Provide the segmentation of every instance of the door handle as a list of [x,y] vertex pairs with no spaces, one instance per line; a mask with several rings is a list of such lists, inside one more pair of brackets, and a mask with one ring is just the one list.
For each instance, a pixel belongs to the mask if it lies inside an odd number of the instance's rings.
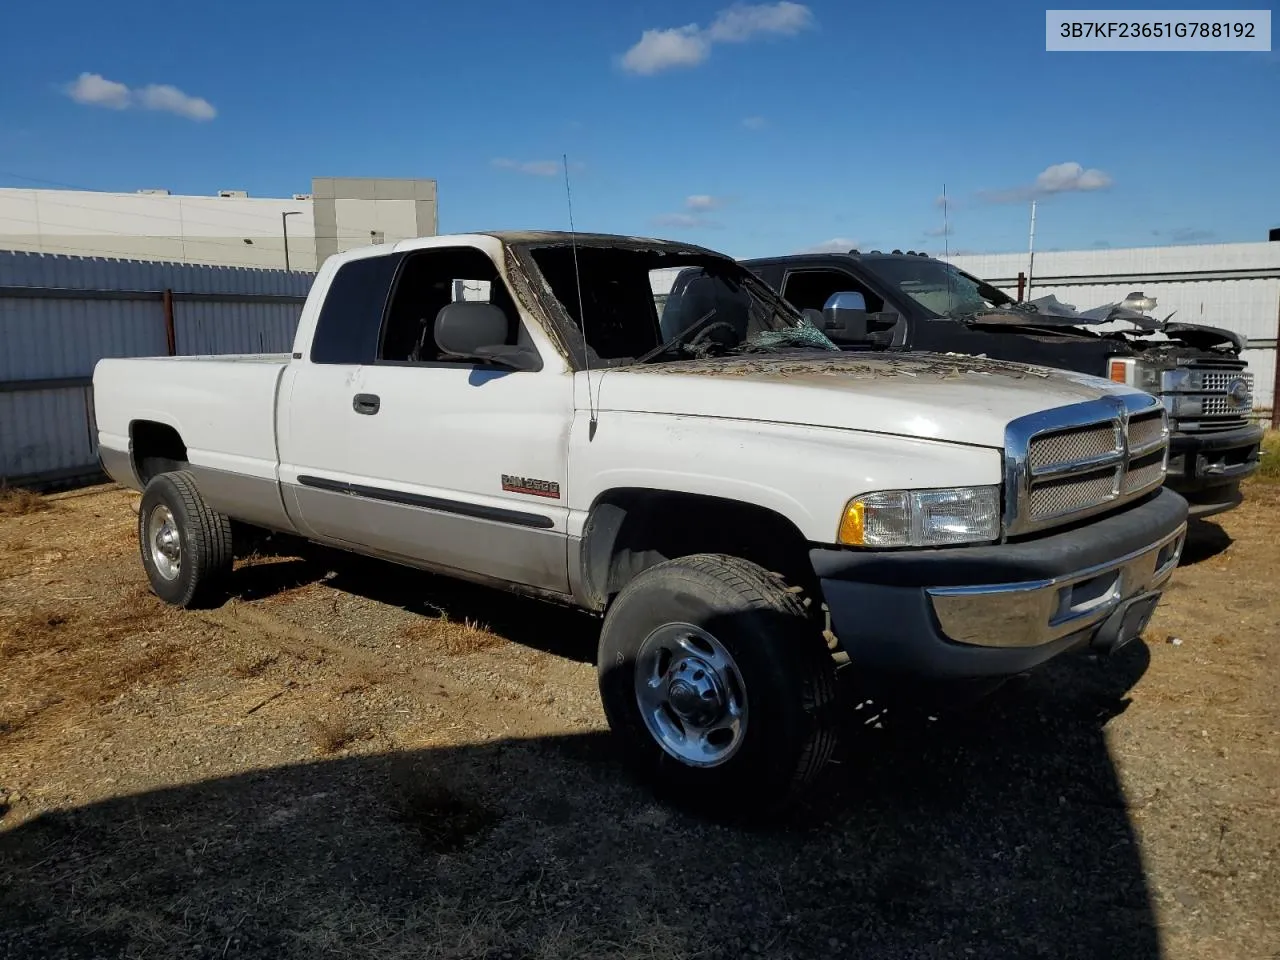
[[356,394],[353,399],[353,409],[359,414],[372,415],[377,413],[380,408],[380,397],[374,394]]

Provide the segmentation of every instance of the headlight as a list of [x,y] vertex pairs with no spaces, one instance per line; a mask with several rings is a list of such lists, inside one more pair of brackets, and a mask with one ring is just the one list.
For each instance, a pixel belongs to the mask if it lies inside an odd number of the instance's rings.
[[1161,380],[1160,371],[1152,364],[1133,358],[1111,358],[1108,365],[1108,376],[1113,381],[1125,384],[1150,393],[1159,393],[1161,389]]
[[877,548],[914,546],[921,547],[995,541],[999,539],[1001,528],[1001,510],[999,486],[984,486],[914,490],[883,491],[861,495],[848,502],[839,526],[838,541],[844,545]]

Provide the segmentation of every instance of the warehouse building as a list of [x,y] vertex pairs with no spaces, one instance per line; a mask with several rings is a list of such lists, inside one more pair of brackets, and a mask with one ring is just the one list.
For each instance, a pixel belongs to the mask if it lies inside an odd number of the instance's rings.
[[225,266],[313,271],[331,254],[355,247],[438,233],[437,186],[433,179],[313,178],[311,191],[286,198],[254,198],[239,190],[221,190],[211,196],[175,195],[162,188],[123,193],[53,189],[0,188],[0,250]]

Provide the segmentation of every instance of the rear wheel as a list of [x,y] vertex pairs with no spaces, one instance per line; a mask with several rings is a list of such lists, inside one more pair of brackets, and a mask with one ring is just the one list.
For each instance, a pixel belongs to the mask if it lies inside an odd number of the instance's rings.
[[223,599],[233,560],[231,527],[229,519],[210,508],[200,496],[193,476],[188,471],[160,473],[149,481],[144,491],[138,515],[140,552],[153,592],[167,603],[183,607],[207,606]]
[[774,809],[794,797],[817,776],[832,753],[836,735],[834,667],[826,644],[798,598],[780,578],[747,561],[723,555],[697,555],[661,563],[641,573],[620,593],[607,614],[601,636],[598,665],[602,701],[611,726],[630,761],[671,801],[729,815]]

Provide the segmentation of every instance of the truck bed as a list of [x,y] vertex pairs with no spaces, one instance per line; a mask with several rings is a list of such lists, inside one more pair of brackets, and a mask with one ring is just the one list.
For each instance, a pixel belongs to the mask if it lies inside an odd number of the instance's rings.
[[104,464],[129,456],[131,424],[142,421],[174,428],[186,446],[186,458],[194,468],[216,480],[220,474],[277,484],[276,413],[280,380],[290,359],[288,354],[251,354],[247,355],[104,359],[96,365],[93,377],[99,445]]

